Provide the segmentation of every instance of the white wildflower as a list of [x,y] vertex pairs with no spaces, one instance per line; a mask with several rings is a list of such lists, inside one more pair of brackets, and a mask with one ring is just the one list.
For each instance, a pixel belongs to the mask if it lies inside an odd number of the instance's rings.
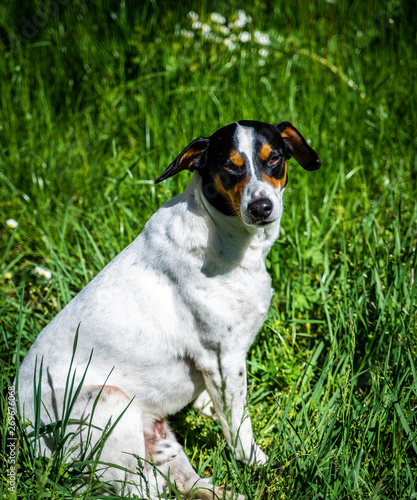
[[225,24],[226,20],[226,18],[219,13],[215,12],[213,12],[210,17],[213,23],[218,24]]
[[211,32],[211,28],[208,24],[204,23],[201,27],[203,33],[207,33]]
[[182,29],[181,32],[180,32],[183,37],[188,39],[192,39],[194,38],[194,34],[193,32],[188,30]]
[[202,25],[202,23],[198,21],[194,21],[196,22],[193,22],[192,27],[193,30],[197,30],[201,29]]
[[18,225],[17,221],[16,221],[13,219],[8,219],[7,218],[6,223],[10,228],[16,228]]
[[249,42],[251,38],[251,36],[249,32],[243,31],[239,36],[239,38],[240,42],[245,43]]
[[260,49],[259,51],[259,55],[263,58],[266,58],[267,57],[269,53],[267,49]]
[[38,266],[35,269],[35,273],[39,275],[43,276],[48,279],[51,279],[52,277],[52,273],[49,271],[42,268]]
[[254,37],[256,42],[261,45],[268,46],[266,45],[270,45],[270,39],[269,35],[256,30],[254,33]]
[[6,272],[4,276],[5,276],[6,279],[11,279],[12,276],[10,272]]
[[259,66],[261,67],[265,66],[265,61],[264,59],[260,59],[258,63]]
[[194,21],[198,20],[198,14],[193,11],[190,11],[189,13],[188,11],[187,18],[192,20]]
[[240,29],[242,29],[246,26],[247,22],[246,19],[238,19],[233,23],[233,27]]
[[252,21],[252,17],[247,15],[244,10],[241,9],[236,12],[238,16],[239,19],[244,20],[248,23],[250,23]]
[[235,45],[232,40],[228,39],[230,38],[225,38],[223,43],[224,43],[227,48],[232,51],[233,50],[234,50],[236,46]]
[[252,21],[252,20],[251,16],[247,16],[245,12],[246,11],[239,9],[236,13],[238,17],[236,21],[233,23],[233,27],[240,29],[243,29],[246,25]]
[[212,32],[203,31],[202,34],[203,37],[208,40],[215,41],[215,37]]
[[230,29],[226,26],[221,26],[220,25],[219,30],[223,35],[228,35],[230,33]]

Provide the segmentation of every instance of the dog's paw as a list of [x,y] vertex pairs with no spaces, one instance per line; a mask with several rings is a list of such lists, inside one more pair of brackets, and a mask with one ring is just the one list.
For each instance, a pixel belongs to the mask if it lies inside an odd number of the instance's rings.
[[222,499],[224,498],[232,500],[245,500],[245,496],[237,493],[232,494],[231,492],[231,488],[223,486],[221,486],[215,488],[215,493],[218,498]]
[[253,444],[250,453],[245,454],[240,450],[236,450],[237,458],[245,463],[249,466],[258,465],[262,465],[268,462],[269,458],[256,444]]
[[156,443],[151,451],[152,455],[155,465],[160,465],[166,462],[173,460],[178,454],[182,448],[180,444],[172,440],[165,439],[161,439]]
[[256,448],[254,451],[254,459],[251,465],[258,464],[258,465],[262,465],[268,462],[269,458],[260,448],[256,446]]
[[244,496],[237,493],[232,493],[231,487],[221,486],[216,486],[211,483],[211,478],[200,478],[198,482],[194,484],[194,488],[192,494],[192,498],[203,500],[222,500],[226,499],[231,500],[245,500]]

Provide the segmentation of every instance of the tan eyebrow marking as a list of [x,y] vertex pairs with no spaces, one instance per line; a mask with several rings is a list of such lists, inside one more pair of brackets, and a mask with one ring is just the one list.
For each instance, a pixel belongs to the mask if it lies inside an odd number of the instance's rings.
[[287,179],[287,164],[285,161],[283,176],[279,179],[272,177],[269,176],[264,173],[262,175],[262,179],[263,181],[268,183],[274,187],[274,189],[276,189],[280,186],[281,190],[285,187]]
[[267,160],[272,150],[271,146],[269,144],[265,143],[262,146],[262,147],[259,154],[261,159],[265,161],[266,160]]
[[231,160],[236,166],[241,167],[242,167],[244,163],[244,159],[241,155],[237,150],[233,150],[230,154],[230,156],[229,156]]

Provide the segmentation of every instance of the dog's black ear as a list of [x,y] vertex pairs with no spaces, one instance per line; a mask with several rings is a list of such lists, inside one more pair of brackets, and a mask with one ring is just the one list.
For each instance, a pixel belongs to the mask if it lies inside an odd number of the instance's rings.
[[287,120],[276,125],[285,143],[290,149],[292,155],[303,168],[307,170],[316,170],[320,168],[321,162],[318,155],[307,143],[303,137],[295,127]]
[[205,155],[209,142],[209,138],[199,137],[190,143],[172,163],[167,168],[156,180],[155,184],[160,182],[170,177],[183,170],[193,171],[204,166],[205,160]]

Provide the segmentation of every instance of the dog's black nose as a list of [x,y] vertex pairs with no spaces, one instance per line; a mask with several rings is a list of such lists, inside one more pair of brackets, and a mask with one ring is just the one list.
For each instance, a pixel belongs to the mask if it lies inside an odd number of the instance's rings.
[[248,206],[248,211],[255,219],[259,220],[263,220],[267,219],[270,215],[273,207],[272,203],[269,198],[261,198],[251,202]]

